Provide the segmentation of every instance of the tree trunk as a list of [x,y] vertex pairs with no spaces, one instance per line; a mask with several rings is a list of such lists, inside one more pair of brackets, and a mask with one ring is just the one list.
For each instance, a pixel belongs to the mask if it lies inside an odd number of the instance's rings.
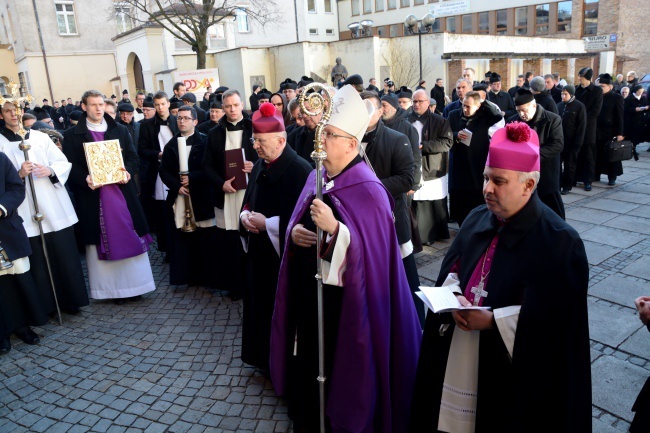
[[197,69],[205,69],[206,67],[206,60],[207,44],[203,43],[204,44],[199,43],[197,46],[196,54],[197,58]]

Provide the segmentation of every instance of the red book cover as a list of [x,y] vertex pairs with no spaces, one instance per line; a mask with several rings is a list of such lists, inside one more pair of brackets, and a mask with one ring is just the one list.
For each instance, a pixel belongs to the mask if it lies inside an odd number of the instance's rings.
[[245,190],[248,182],[248,174],[242,171],[244,168],[244,148],[240,149],[225,150],[225,180],[235,178],[232,183],[233,188],[237,190]]

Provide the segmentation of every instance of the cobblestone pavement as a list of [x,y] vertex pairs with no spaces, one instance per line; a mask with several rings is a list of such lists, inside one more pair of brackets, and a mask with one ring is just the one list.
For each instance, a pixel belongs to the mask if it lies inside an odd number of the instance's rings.
[[[158,289],[139,302],[118,306],[109,301],[94,301],[78,316],[64,315],[63,327],[52,322],[36,330],[43,340],[39,346],[29,346],[13,338],[14,350],[0,358],[0,432],[207,432],[290,432],[291,428],[285,402],[275,396],[271,384],[257,371],[242,364],[240,356],[242,302],[235,302],[201,287],[180,288],[167,285],[168,266],[163,264],[161,253],[153,252],[150,256]],[[590,193],[576,187],[565,199],[568,221],[581,233],[587,250],[591,271],[589,299],[592,358],[594,433],[626,432],[632,417],[630,408],[646,377],[650,376],[650,337],[636,316],[633,301],[637,296],[650,293],[650,154],[643,145],[639,162],[624,162],[625,173],[613,188],[596,181]],[[433,284],[450,241],[427,248],[416,257],[423,284]]]

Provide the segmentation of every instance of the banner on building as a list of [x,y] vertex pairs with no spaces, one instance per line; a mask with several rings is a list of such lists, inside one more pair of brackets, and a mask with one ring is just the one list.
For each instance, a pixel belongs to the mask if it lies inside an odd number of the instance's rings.
[[450,1],[444,1],[430,5],[430,11],[435,17],[450,16],[465,14],[470,12],[470,0],[452,0]]
[[194,93],[197,98],[197,101],[200,101],[209,86],[214,91],[219,85],[219,77],[218,68],[214,68],[212,69],[205,69],[186,71],[175,71],[174,76],[175,82],[180,82],[184,83],[187,92]]
[[610,47],[610,39],[609,35],[603,35],[599,36],[590,36],[584,38],[585,44],[585,50],[591,50],[606,49]]

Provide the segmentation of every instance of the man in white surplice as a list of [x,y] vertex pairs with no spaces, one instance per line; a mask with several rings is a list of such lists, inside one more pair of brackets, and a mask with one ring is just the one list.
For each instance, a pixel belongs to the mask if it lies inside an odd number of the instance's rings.
[[411,432],[436,431],[460,433],[499,432],[591,432],[591,379],[587,309],[588,265],[583,243],[577,232],[540,201],[536,189],[539,180],[540,160],[539,138],[526,124],[517,122],[495,132],[491,142],[484,173],[483,193],[486,205],[475,208],[467,217],[442,263],[437,285],[447,286],[464,306],[484,306],[491,310],[462,310],[452,313],[428,314],[422,343],[411,424]]
[[253,148],[252,139],[252,121],[243,114],[243,104],[240,94],[237,90],[231,89],[222,94],[222,102],[225,113],[216,126],[208,132],[208,141],[203,162],[205,173],[215,188],[215,215],[216,219],[218,243],[215,247],[219,249],[218,254],[219,259],[214,270],[217,274],[217,289],[230,291],[233,298],[239,298],[243,281],[242,277],[241,262],[243,252],[239,235],[240,213],[245,192],[245,187],[237,190],[233,185],[234,177],[230,178],[226,176],[227,151],[241,149],[244,156],[244,166],[243,171],[247,174],[251,172],[253,164],[258,158],[257,152]]

